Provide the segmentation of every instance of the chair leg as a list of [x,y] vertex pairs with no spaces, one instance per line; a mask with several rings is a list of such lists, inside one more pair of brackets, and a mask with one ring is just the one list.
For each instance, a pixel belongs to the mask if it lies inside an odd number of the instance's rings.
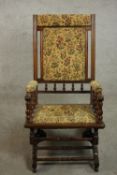
[[35,137],[37,137],[41,139],[42,138],[46,138],[47,135],[45,131],[41,129],[37,129],[36,134],[35,132]]
[[38,139],[38,143],[39,142],[43,139],[45,139],[47,135],[46,132],[41,129],[30,129],[30,144],[33,144],[35,139]]
[[37,168],[37,152],[38,148],[37,147],[38,143],[44,139],[45,139],[46,135],[46,134],[43,130],[39,129],[31,129],[30,132],[30,142],[32,145],[32,171],[35,172],[36,172]]
[[92,137],[93,135],[93,134],[91,129],[87,129],[82,133],[82,137]]
[[95,129],[94,132],[94,137],[93,148],[94,162],[94,169],[97,173],[99,170],[99,162],[98,149],[98,129]]
[[32,166],[32,171],[35,172],[36,172],[37,168],[37,159],[36,161],[37,157],[37,144],[34,143],[32,147],[32,163],[33,161]]
[[99,170],[99,160],[98,153],[98,149],[97,145],[94,145],[93,151],[94,155],[94,169],[97,173]]

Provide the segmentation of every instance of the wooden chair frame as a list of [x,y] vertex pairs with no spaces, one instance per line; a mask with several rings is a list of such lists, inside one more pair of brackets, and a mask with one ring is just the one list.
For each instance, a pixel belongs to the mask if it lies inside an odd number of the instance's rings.
[[[79,26],[74,26],[77,27],[84,27],[86,30],[86,66],[86,79],[81,81],[61,81],[43,80],[43,30],[44,26],[42,27],[38,26],[37,19],[37,15],[33,15],[33,50],[34,72],[34,80],[38,81],[38,83],[42,83],[46,85],[44,90],[39,90],[37,89],[33,92],[27,92],[25,97],[26,103],[26,121],[25,126],[26,128],[30,128],[30,143],[32,144],[33,148],[33,165],[32,163],[33,172],[36,172],[37,165],[37,161],[57,161],[55,160],[64,161],[93,161],[94,163],[94,167],[95,171],[98,171],[99,166],[98,149],[98,131],[99,127],[100,129],[105,127],[102,116],[103,112],[102,109],[103,101],[103,97],[102,92],[94,92],[92,89],[88,90],[84,90],[84,84],[89,83],[92,81],[90,80],[95,80],[95,16],[94,14],[90,16],[92,20],[91,25]],[[65,125],[54,125],[42,126],[37,124],[37,125],[30,122],[29,121],[33,114],[33,111],[38,103],[38,93],[75,93],[79,93],[84,94],[82,93],[87,93],[91,94],[91,98],[90,102],[93,106],[95,110],[97,119],[97,123],[93,124],[77,125],[70,125],[70,126],[63,124]],[[84,149],[92,149],[93,151],[93,156],[91,157],[41,157],[37,158],[37,150],[44,150],[42,149],[53,150],[63,150]],[[61,137],[47,136],[47,134],[41,129],[54,129],[61,128],[86,128],[85,132],[83,133],[82,137]],[[91,146],[46,146],[42,147],[41,145],[39,148],[38,144],[42,141],[46,141],[44,140],[55,141],[89,141],[91,144]],[[91,76],[89,79],[88,76],[88,31],[91,31]],[[39,30],[40,32],[40,59],[41,65],[40,78],[38,78],[38,39],[37,34]],[[80,90],[75,90],[74,84],[79,83],[81,86]],[[63,88],[62,91],[58,90],[57,89],[57,84],[61,84],[59,83],[63,84]],[[66,90],[66,85],[67,83],[71,83],[71,90]],[[48,90],[48,83],[54,84],[53,85],[53,90]],[[58,26],[53,26],[56,27],[60,27]],[[67,26],[65,27],[69,27],[71,26]]]

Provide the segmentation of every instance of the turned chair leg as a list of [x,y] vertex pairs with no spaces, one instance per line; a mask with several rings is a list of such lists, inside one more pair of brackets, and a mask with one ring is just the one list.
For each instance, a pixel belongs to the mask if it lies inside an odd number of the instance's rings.
[[32,149],[32,163],[33,161],[32,166],[32,171],[35,172],[36,172],[37,168],[37,159],[36,161],[37,157],[37,144],[33,144]]
[[[46,134],[43,130],[39,129],[31,129],[30,132],[30,144],[32,144],[32,171],[35,172],[36,172],[37,168],[37,157],[38,143],[43,140],[46,136]],[[37,139],[39,140],[34,140]]]
[[95,129],[94,132],[94,137],[93,148],[94,162],[94,169],[97,173],[99,170],[99,162],[98,149],[98,129]]
[[99,170],[99,161],[98,152],[98,148],[96,144],[93,149],[94,157],[94,169],[97,173]]

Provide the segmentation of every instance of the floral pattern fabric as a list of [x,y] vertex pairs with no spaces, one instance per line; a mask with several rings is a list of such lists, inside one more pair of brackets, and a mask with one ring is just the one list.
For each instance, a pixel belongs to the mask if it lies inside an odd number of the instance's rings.
[[26,87],[26,92],[33,92],[37,89],[38,83],[37,81],[33,80],[29,82]]
[[102,90],[102,89],[101,85],[98,81],[95,80],[91,81],[91,87],[93,91],[97,92],[101,92]]
[[47,15],[38,15],[37,18],[37,24],[40,26],[71,26],[86,25],[91,25],[91,15],[75,14],[70,14],[56,15],[52,14],[54,15],[49,15],[49,14]]
[[88,105],[70,104],[65,104],[61,105],[39,105],[35,111],[33,119],[32,118],[34,124],[38,124],[42,125],[47,124],[92,124],[96,122],[96,118],[91,106],[92,105]]
[[77,28],[73,27],[67,28],[55,28],[51,27],[53,28],[44,28],[43,35],[43,79],[46,80],[84,80],[85,78],[85,38],[86,30],[82,28]]

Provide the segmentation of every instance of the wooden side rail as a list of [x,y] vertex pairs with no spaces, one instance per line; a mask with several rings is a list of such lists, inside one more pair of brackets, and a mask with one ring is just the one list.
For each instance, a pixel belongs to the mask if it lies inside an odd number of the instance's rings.
[[88,91],[67,91],[69,90],[65,91],[59,90],[54,91],[50,90],[46,91],[42,90],[39,90],[38,93],[82,93],[80,94],[86,93],[90,93],[91,91],[86,90]]
[[95,159],[92,157],[39,157],[41,158],[36,158],[37,161],[92,161]]
[[40,150],[73,150],[86,149],[93,149],[93,146],[52,146],[54,147],[50,146],[38,146],[37,149]]
[[41,138],[37,137],[33,137],[32,139],[36,141],[34,142],[38,142],[36,143],[43,141],[91,141],[89,142],[93,141],[93,138],[91,137],[63,137],[55,136],[57,137],[52,136],[54,137],[50,136],[46,136],[48,137],[39,137]]

